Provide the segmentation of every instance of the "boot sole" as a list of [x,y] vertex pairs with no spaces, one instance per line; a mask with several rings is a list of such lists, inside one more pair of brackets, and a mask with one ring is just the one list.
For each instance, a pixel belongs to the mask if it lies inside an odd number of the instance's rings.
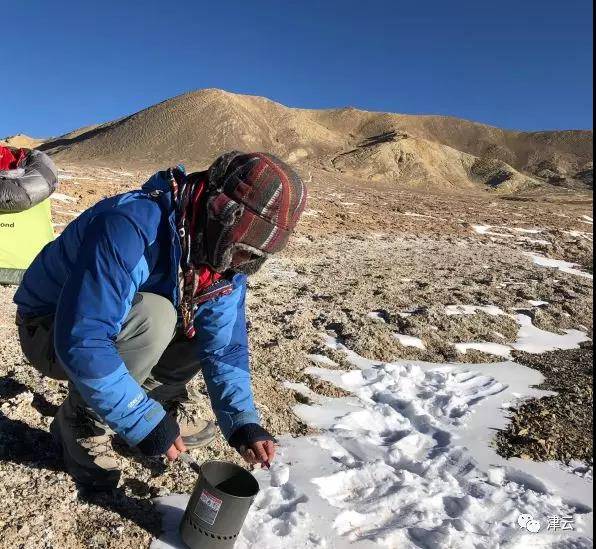
[[85,488],[95,490],[108,491],[116,488],[120,478],[121,472],[117,471],[106,473],[106,479],[98,478],[98,473],[84,470],[81,465],[74,460],[64,448],[63,439],[58,423],[55,419],[50,425],[50,432],[52,435],[57,454],[61,456],[66,468],[66,470],[76,483]]

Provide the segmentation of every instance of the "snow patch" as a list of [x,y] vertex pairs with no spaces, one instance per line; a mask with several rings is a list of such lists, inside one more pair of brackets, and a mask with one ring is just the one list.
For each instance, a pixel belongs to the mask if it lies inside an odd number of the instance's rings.
[[394,333],[394,337],[399,341],[401,345],[408,347],[414,347],[423,350],[427,349],[426,348],[422,340],[416,337],[404,334]]
[[504,233],[500,233],[491,231],[492,226],[488,225],[472,225],[472,228],[477,234],[493,236],[505,238],[515,238],[515,235],[508,234]]
[[585,333],[577,330],[566,329],[564,335],[557,334],[539,329],[532,324],[532,320],[528,315],[522,314],[517,314],[516,319],[520,327],[516,342],[511,345],[513,349],[529,353],[536,354],[556,350],[562,350],[578,348],[580,343],[590,340]]
[[162,534],[158,540],[154,540],[151,544],[150,549],[187,549],[181,538],[178,531],[185,510],[191,495],[183,494],[173,494],[171,495],[155,498],[153,500],[156,510],[162,514]]
[[[552,244],[548,240],[532,238],[527,236],[520,236],[520,233],[525,234],[539,234],[543,232],[543,229],[530,229],[515,227],[500,226],[496,227],[491,225],[472,225],[472,229],[478,234],[492,237],[505,238],[517,238],[517,243],[522,244],[525,242],[533,244],[548,245]],[[492,230],[494,227],[508,232],[496,232]],[[518,233],[516,234],[510,234],[512,233]]]
[[[363,549],[378,547],[420,548],[517,547],[554,546],[561,541],[575,547],[591,547],[592,508],[592,487],[587,478],[548,463],[536,463],[521,459],[506,460],[498,456],[490,444],[495,430],[504,428],[506,405],[521,396],[542,396],[549,393],[532,388],[543,380],[542,374],[516,363],[447,365],[410,361],[375,363],[357,355],[330,336],[324,336],[329,347],[342,351],[357,369],[349,371],[310,368],[308,372],[350,393],[348,397],[332,398],[311,393],[313,404],[296,406],[295,411],[304,421],[320,430],[318,435],[295,438],[282,435],[274,469],[254,472],[261,487],[235,545],[236,549],[257,547]],[[155,500],[158,508],[164,512],[164,535],[151,547],[161,549],[180,547],[176,529],[189,496],[171,496]],[[575,532],[549,532],[545,528],[549,515],[573,515]],[[517,525],[520,514],[530,514],[545,526],[538,534],[531,534]]]
[[593,275],[591,274],[576,268],[579,264],[549,258],[538,254],[526,253],[533,260],[534,264],[544,267],[551,268],[555,268],[563,272],[591,279],[593,279]]
[[63,210],[57,209],[56,208],[55,213],[66,216],[77,218],[82,212],[70,210]]
[[385,317],[384,316],[381,312],[377,311],[372,311],[367,314],[368,317],[381,322],[386,323]]
[[500,232],[492,232],[491,229],[496,228],[517,233],[528,234],[539,234],[543,232],[543,229],[533,228],[532,229],[517,227],[500,226],[486,225],[472,225],[472,229],[478,234],[485,235],[500,236],[498,237],[512,238],[515,236],[513,235]]
[[466,354],[468,350],[475,350],[504,358],[510,358],[512,347],[506,344],[502,344],[490,342],[475,342],[471,343],[456,343],[455,347],[457,351],[463,354]]
[[518,324],[519,328],[516,341],[509,344],[486,342],[455,343],[455,348],[464,355],[468,350],[476,350],[504,358],[510,358],[512,349],[533,354],[539,354],[547,351],[574,349],[578,348],[580,343],[590,340],[584,331],[570,329],[564,330],[565,334],[558,334],[542,330],[533,325],[531,317],[524,314],[518,314],[513,316]]
[[577,238],[584,238],[590,241],[594,240],[593,239],[593,234],[594,233],[575,230],[571,230],[567,231],[563,231],[564,233]]
[[127,177],[131,177],[135,176],[135,174],[131,172],[126,171],[122,171],[116,170],[109,168],[105,168],[106,170],[110,172],[118,175],[122,175]]
[[529,229],[525,228],[512,227],[507,229],[516,232],[528,234],[538,234],[543,232],[543,230],[541,229]]
[[281,260],[271,259],[265,265],[262,271],[266,273],[276,280],[287,280],[295,278],[299,275],[295,270],[287,267],[287,263]]
[[523,237],[518,237],[520,240],[517,242],[520,243],[528,242],[532,244],[549,245],[550,247],[551,243],[551,242],[547,240],[541,239],[536,239],[528,237]]
[[402,212],[401,214],[405,216],[419,218],[434,219],[441,220],[444,218],[437,218],[439,217],[429,215],[421,214],[413,212]]
[[57,192],[55,192],[50,195],[51,199],[67,203],[75,202],[78,200],[74,198],[65,194]]
[[479,312],[483,312],[489,315],[494,316],[505,315],[506,313],[500,308],[496,306],[492,305],[481,306],[479,305],[449,305],[445,307],[445,314],[449,316],[456,315],[473,315]]
[[332,360],[326,356],[317,354],[308,354],[307,357],[314,362],[330,366],[337,366],[337,364]]

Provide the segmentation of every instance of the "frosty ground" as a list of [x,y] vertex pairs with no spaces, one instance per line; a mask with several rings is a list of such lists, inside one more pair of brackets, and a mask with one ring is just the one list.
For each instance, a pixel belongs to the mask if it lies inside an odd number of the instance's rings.
[[[541,196],[519,196],[514,200],[487,195],[422,194],[313,172],[310,207],[288,252],[272,261],[251,281],[248,304],[255,394],[266,425],[280,436],[280,459],[271,472],[257,472],[262,489],[240,538],[239,546],[285,547],[525,547],[556,543],[570,533],[547,531],[548,516],[572,514],[578,545],[591,537],[591,467],[574,461],[592,443],[579,435],[566,463],[534,464],[525,445],[507,461],[495,453],[494,430],[504,428],[520,399],[544,394],[531,387],[542,382],[538,373],[515,362],[516,353],[582,347],[587,354],[592,336],[592,254],[591,197],[564,193]],[[190,493],[195,477],[184,464],[144,459],[122,447],[123,484],[114,496],[79,495],[53,452],[47,426],[66,392],[61,384],[40,378],[20,355],[13,323],[12,288],[1,288],[0,441],[0,547],[147,547],[161,535],[161,515],[151,498]],[[52,203],[57,231],[100,197],[136,186],[147,174],[117,169],[61,166],[62,187]],[[239,459],[220,440],[210,449],[192,452],[199,461],[209,458]],[[535,535],[516,524],[521,512],[533,514],[543,525]],[[200,381],[196,383],[205,415],[210,413]],[[573,428],[573,418],[557,419],[560,429]]]
[[[294,408],[303,421],[320,429],[320,434],[300,439],[281,438],[281,457],[271,470],[258,474],[262,490],[246,522],[236,547],[376,547],[529,547],[536,543],[567,542],[576,547],[591,547],[591,483],[567,471],[538,467],[530,461],[500,459],[489,446],[493,429],[503,427],[501,411],[521,394],[541,396],[541,392],[527,386],[540,381],[540,374],[513,363],[439,367],[431,363],[398,361],[390,364],[370,361],[348,352],[348,359],[356,369],[347,372],[326,368],[310,368],[308,373],[342,388],[351,395],[343,398],[321,397],[302,384],[287,384],[311,402]],[[189,498],[174,495],[157,499],[158,507],[164,514],[166,531],[151,549],[167,549],[183,547],[175,531]],[[573,516],[574,532],[548,531],[549,516]],[[541,522],[545,531],[539,536],[519,527],[519,515],[528,514]],[[343,347],[332,340],[327,344],[336,349]]]

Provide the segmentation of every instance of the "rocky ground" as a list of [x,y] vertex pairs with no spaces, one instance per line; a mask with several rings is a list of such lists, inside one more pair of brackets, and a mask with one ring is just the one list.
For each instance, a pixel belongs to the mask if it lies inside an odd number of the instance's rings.
[[516,409],[506,430],[497,435],[497,446],[502,456],[509,457],[523,457],[527,459],[546,460],[557,460],[568,463],[573,459],[583,460],[591,464],[593,459],[593,352],[592,341],[578,349],[551,352],[539,355],[520,354],[516,356],[516,361],[542,372],[546,379],[540,388],[555,391],[555,395],[529,401]]
[[[303,397],[283,387],[283,381],[302,381],[318,393],[335,395],[339,390],[303,373],[311,363],[308,354],[326,354],[343,367],[345,359],[322,345],[322,334],[333,333],[349,348],[373,360],[416,359],[437,362],[497,362],[503,359],[477,351],[457,352],[454,343],[479,341],[499,343],[515,341],[518,328],[514,313],[525,312],[539,328],[558,334],[567,329],[582,330],[592,339],[592,280],[584,275],[592,269],[591,195],[567,191],[500,197],[489,194],[438,194],[404,191],[387,184],[353,182],[319,170],[303,174],[311,183],[311,199],[303,221],[288,250],[251,279],[248,305],[255,395],[266,425],[276,433],[304,434],[309,430],[292,412],[292,406]],[[63,384],[40,377],[24,360],[17,343],[11,287],[0,288],[0,490],[0,546],[30,548],[51,547],[144,548],[159,531],[160,517],[152,508],[150,498],[168,493],[190,491],[195,478],[186,465],[145,459],[119,446],[124,477],[116,495],[79,494],[54,453],[47,426],[66,393]],[[561,395],[522,405],[514,415],[509,429],[494,441],[505,455],[523,455],[537,459],[588,459],[591,454],[591,371],[587,349],[515,357],[546,375],[546,387]],[[135,187],[147,174],[118,169],[61,166],[62,185],[52,203],[57,232],[81,211],[103,197]],[[198,461],[208,458],[238,459],[220,438],[211,448],[193,452]],[[535,264],[531,254],[577,263],[577,274]],[[450,305],[497,306],[504,313],[448,314]],[[403,346],[394,333],[418,338],[425,346]],[[204,415],[211,415],[205,396],[198,405]],[[205,395],[201,381],[197,379],[197,391]]]

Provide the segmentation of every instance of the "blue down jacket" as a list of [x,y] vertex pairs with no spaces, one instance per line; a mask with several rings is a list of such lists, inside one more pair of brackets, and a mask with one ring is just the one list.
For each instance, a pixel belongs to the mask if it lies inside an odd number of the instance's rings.
[[[91,408],[131,445],[136,445],[149,434],[166,414],[162,406],[150,398],[129,373],[117,351],[114,342],[129,311],[135,292],[151,292],[169,298],[174,306],[178,305],[178,274],[181,249],[175,226],[173,207],[167,181],[159,171],[139,190],[104,199],[71,222],[57,239],[44,247],[26,272],[14,299],[22,317],[55,314],[55,350],[70,378]],[[233,277],[233,292],[201,304],[195,319],[196,335],[192,342],[200,361],[213,408],[224,436],[228,439],[235,429],[245,424],[260,422],[251,393],[245,311],[246,275],[238,274]]]

